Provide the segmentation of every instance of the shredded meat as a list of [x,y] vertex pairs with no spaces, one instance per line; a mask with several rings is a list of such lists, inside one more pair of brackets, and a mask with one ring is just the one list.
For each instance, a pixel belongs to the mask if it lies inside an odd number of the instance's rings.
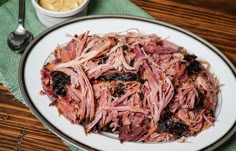
[[85,133],[104,131],[117,134],[121,142],[129,141],[150,142],[157,142],[177,140],[180,142],[185,142],[187,137],[199,134],[202,131],[214,125],[215,118],[214,114],[217,103],[217,97],[219,90],[219,83],[216,77],[209,72],[210,65],[206,68],[197,60],[197,56],[193,54],[188,54],[185,49],[167,40],[164,40],[154,34],[146,35],[139,32],[115,33],[109,33],[102,36],[92,35],[88,31],[80,35],[68,36],[72,38],[70,42],[61,47],[57,46],[53,53],[55,59],[45,64],[41,71],[41,77],[43,89],[42,92],[48,95],[53,101],[50,105],[56,106],[60,114],[66,117],[71,123],[83,125]]

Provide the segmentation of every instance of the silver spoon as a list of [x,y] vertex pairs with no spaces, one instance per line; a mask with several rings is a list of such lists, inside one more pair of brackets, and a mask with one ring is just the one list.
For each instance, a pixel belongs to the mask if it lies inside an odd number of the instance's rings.
[[28,45],[33,39],[33,37],[32,33],[31,33],[25,29],[24,28],[24,24],[25,6],[25,0],[19,0],[19,11],[18,22],[18,26],[16,30],[10,33],[9,34],[7,41],[8,47],[12,50],[16,52],[21,52],[25,50],[25,49]]

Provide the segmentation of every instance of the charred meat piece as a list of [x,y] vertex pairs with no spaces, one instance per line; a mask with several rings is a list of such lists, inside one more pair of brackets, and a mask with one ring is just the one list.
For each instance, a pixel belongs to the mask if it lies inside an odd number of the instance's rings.
[[165,122],[167,120],[172,118],[172,116],[174,116],[172,112],[167,111],[163,113],[160,118],[160,122]]
[[203,91],[203,92],[199,90],[197,91],[198,93],[198,97],[194,98],[197,100],[195,100],[194,109],[198,110],[202,109],[204,105],[204,101],[206,97],[206,91]]
[[142,101],[144,98],[144,94],[142,93],[138,93],[139,96]]
[[57,95],[66,96],[66,92],[65,85],[69,84],[70,82],[70,76],[69,76],[66,74],[62,72],[58,71],[55,71],[51,72],[51,74],[53,82],[53,92]]
[[158,125],[158,130],[156,131],[161,132],[167,132],[173,134],[176,138],[176,139],[181,137],[182,136],[186,135],[188,131],[188,126],[185,124],[181,122],[171,120],[172,116],[174,116],[173,113],[169,112],[166,112],[166,113],[162,115]]
[[165,122],[159,124],[158,131],[163,132],[170,132],[170,133],[174,132],[179,133],[184,133],[188,128],[186,127],[188,126],[183,123],[179,122],[175,122],[169,119],[170,120],[166,120]]
[[113,96],[117,97],[118,95],[118,97],[124,94],[125,92],[125,85],[123,83],[119,83],[115,85],[114,85],[112,89],[110,91],[112,96]]
[[201,93],[199,93],[199,97],[196,98],[195,105],[194,104],[195,109],[201,109],[203,107],[204,103],[203,99],[204,100],[205,99],[205,95]]
[[197,97],[195,103],[194,108],[197,109],[197,110],[202,108],[204,104],[203,99],[200,98],[202,97],[198,97],[198,99]]
[[127,45],[123,45],[122,48],[124,50],[128,50],[128,46]]
[[185,55],[184,57],[184,61],[185,60],[189,62],[194,60],[198,57],[194,55]]
[[127,72],[125,73],[115,73],[103,75],[97,78],[97,80],[106,81],[120,80],[123,81],[136,81],[142,83],[144,83],[144,80],[139,77],[138,76],[138,75],[133,73]]
[[185,136],[187,134],[188,130],[187,124],[186,126],[184,123],[180,122],[175,122],[169,119],[169,120],[164,121],[163,123],[159,123],[158,130],[158,132],[167,132],[173,134],[176,138],[180,138],[181,136]]
[[186,69],[187,73],[189,76],[195,74],[199,73],[201,70],[200,63],[195,59],[198,58],[194,55],[186,55],[184,58],[184,60],[188,61],[189,63]]
[[190,75],[196,74],[200,72],[201,71],[200,64],[199,62],[195,60],[195,61],[190,62],[190,63],[187,67],[187,74]]
[[124,94],[125,85],[122,83],[118,83],[116,87],[116,93],[119,95]]

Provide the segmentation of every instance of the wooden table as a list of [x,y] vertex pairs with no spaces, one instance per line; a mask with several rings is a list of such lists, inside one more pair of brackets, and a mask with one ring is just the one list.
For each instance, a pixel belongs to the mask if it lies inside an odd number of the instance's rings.
[[[181,0],[130,0],[142,8],[158,20],[165,21],[188,30],[204,38],[218,48],[236,65],[236,0],[193,0],[184,2]],[[32,114],[29,109],[19,102],[15,100],[11,93],[4,87],[0,85],[0,150],[45,150],[49,151],[62,150],[69,150],[69,148],[63,144],[61,140],[55,135],[46,129]]]

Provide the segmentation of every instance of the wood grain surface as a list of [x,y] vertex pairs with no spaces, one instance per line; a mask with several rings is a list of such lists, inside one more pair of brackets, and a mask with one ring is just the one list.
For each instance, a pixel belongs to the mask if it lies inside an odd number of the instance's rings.
[[[236,0],[191,0],[187,1],[179,0],[130,0],[132,1],[158,20],[164,21],[176,25],[192,32],[204,38],[219,49],[236,65]],[[57,151],[61,150],[66,151],[70,149],[67,146],[63,144],[61,140],[55,135],[46,129],[32,114],[26,106],[14,99],[11,93],[4,86],[0,85],[0,151],[15,150],[22,150],[27,151],[36,150]]]

